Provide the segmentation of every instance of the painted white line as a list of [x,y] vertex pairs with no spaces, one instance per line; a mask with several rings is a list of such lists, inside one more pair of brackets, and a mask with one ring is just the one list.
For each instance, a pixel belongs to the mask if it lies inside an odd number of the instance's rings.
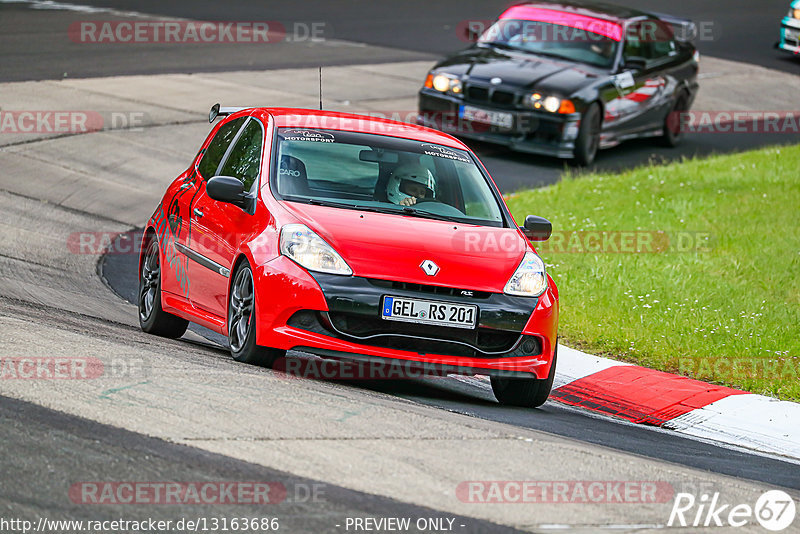
[[49,0],[0,0],[0,3],[11,4],[24,4],[29,5],[32,9],[45,10],[59,10],[86,13],[105,13],[118,16],[133,17],[147,17],[148,15],[139,12],[118,10],[113,8],[89,6]]
[[763,452],[800,459],[800,404],[775,399],[759,395],[747,394],[730,396],[678,417],[665,424],[664,428],[670,429],[682,434],[719,441]]

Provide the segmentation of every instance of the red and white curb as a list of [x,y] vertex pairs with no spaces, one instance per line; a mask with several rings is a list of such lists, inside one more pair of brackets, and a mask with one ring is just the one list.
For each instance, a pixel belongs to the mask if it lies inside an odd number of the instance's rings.
[[637,423],[665,428],[687,436],[800,460],[800,404],[775,399],[705,382],[591,355],[559,345],[558,362],[551,400]]

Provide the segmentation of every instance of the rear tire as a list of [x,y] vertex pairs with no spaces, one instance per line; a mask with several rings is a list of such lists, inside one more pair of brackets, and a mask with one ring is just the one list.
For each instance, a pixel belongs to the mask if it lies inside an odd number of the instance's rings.
[[587,166],[592,164],[596,157],[599,147],[601,127],[601,111],[600,106],[596,103],[591,103],[582,116],[578,136],[575,142],[574,157],[574,162],[581,166]]
[[679,145],[683,139],[685,133],[682,131],[683,121],[681,114],[688,111],[689,94],[683,89],[676,99],[670,111],[665,119],[663,128],[664,132],[661,138],[662,144],[668,147],[675,147]]
[[491,377],[491,385],[496,398],[502,405],[537,408],[545,403],[552,389],[557,361],[557,343],[554,351],[553,360],[549,374],[546,379],[519,378]]
[[249,264],[246,260],[239,265],[234,274],[229,298],[228,311],[228,338],[232,357],[237,361],[265,367],[271,367],[277,359],[285,355],[285,351],[256,345],[255,287],[252,270]]
[[150,334],[173,339],[180,338],[185,332],[188,326],[188,321],[164,311],[161,302],[160,252],[157,238],[153,237],[149,242],[144,256],[142,260],[142,267],[139,274],[138,313],[140,325],[143,331]]

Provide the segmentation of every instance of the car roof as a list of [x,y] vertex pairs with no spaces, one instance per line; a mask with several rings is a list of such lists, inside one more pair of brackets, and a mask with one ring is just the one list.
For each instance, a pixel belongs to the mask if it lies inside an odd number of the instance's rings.
[[272,117],[277,127],[341,130],[391,136],[439,144],[464,150],[469,150],[467,146],[457,139],[445,133],[426,127],[399,121],[377,117],[332,111],[295,108],[248,108],[258,110]]
[[537,2],[520,2],[511,7],[522,6],[528,6],[545,9],[550,9],[569,12],[614,22],[622,23],[628,20],[645,16],[650,17],[656,16],[654,14],[627,7],[598,2],[568,1],[562,1],[548,2],[541,1]]

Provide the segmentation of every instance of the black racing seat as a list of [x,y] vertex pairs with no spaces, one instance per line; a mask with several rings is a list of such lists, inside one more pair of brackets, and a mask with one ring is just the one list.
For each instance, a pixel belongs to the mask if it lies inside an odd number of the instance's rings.
[[305,164],[299,159],[295,157],[286,155],[282,155],[280,161],[278,175],[278,190],[281,195],[298,196],[311,196]]

